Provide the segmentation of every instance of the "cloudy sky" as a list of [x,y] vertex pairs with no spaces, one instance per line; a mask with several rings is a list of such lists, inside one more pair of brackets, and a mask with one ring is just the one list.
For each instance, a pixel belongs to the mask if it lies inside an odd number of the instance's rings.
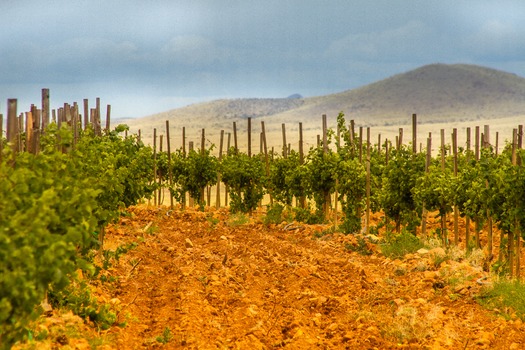
[[103,105],[111,104],[113,117],[140,117],[197,102],[221,98],[252,97],[285,97],[294,93],[310,96],[329,94],[354,88],[431,63],[472,63],[512,72],[525,77],[525,0],[509,0],[268,0],[125,0],[0,0],[0,113],[6,114],[6,98],[18,98],[19,112],[28,110],[31,103],[40,104],[41,88],[50,88],[53,109],[64,103],[100,97]]

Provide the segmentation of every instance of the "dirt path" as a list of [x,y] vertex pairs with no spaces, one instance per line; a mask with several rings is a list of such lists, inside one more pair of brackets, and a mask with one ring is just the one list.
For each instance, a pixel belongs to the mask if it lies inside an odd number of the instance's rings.
[[337,234],[315,238],[315,233],[324,230],[322,226],[294,225],[266,226],[255,220],[246,223],[236,222],[223,210],[204,213],[188,210],[184,212],[141,207],[132,209],[132,215],[108,230],[107,250],[132,241],[139,242],[138,247],[128,252],[109,273],[120,278],[118,283],[104,287],[108,297],[119,299],[121,310],[118,321],[128,321],[125,328],[112,327],[117,349],[179,348],[196,349],[273,349],[277,348],[302,349],[518,349],[525,348],[525,328],[519,320],[507,321],[480,307],[471,297],[481,288],[478,282],[485,274],[467,262],[445,262],[436,268],[433,253],[409,255],[404,261],[386,259],[376,252],[368,257],[346,249],[345,245],[357,245],[356,237]]

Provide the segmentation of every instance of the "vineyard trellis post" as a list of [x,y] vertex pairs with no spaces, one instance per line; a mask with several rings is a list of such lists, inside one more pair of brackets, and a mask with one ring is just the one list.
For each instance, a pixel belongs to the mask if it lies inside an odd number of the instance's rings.
[[362,154],[363,148],[362,144],[363,136],[363,128],[361,125],[359,128],[359,162],[362,163]]
[[169,120],[166,120],[166,132],[167,150],[168,172],[168,181],[170,189],[169,191],[170,195],[170,209],[173,210],[174,205],[173,200],[173,196],[171,193],[172,188],[173,184],[172,160],[171,157],[171,146],[170,129]]
[[252,145],[251,141],[252,137],[251,135],[252,131],[251,124],[251,117],[248,117],[247,124],[247,130],[248,138],[247,151],[248,157],[251,157],[252,153],[252,148],[251,150]]
[[[323,156],[326,157],[328,152],[328,137],[327,118],[326,114],[322,114],[322,126],[323,148]],[[329,219],[329,213],[331,202],[331,196],[329,191],[324,192],[324,201],[323,206],[324,206],[323,210],[325,219]]]
[[6,139],[7,137],[7,142],[12,144],[13,149],[15,152],[17,151],[15,141],[18,133],[17,131],[18,127],[17,118],[17,99],[8,99],[7,128]]
[[[425,173],[428,174],[429,172],[429,168],[431,159],[432,145],[432,133],[429,132],[429,134],[427,140],[427,149],[425,163]],[[424,203],[422,203],[422,223],[421,232],[423,237],[426,237],[427,233],[426,234],[427,219],[428,213]]]
[[[519,281],[521,273],[521,234],[522,229],[520,225],[517,225],[516,246],[516,277]],[[523,131],[523,125],[518,125],[517,144],[517,149],[520,150],[522,149]],[[521,171],[521,157],[517,157],[518,171]]]
[[[476,162],[479,162],[480,158],[480,127],[476,125],[475,130],[475,158]],[[480,234],[481,228],[482,230],[481,224],[477,218],[475,221],[475,242],[476,248],[481,249]]]
[[287,158],[287,153],[288,155],[287,149],[286,134],[286,130],[285,123],[282,123],[282,129],[283,147],[283,158]]
[[3,114],[0,113],[0,162],[2,161],[3,155],[2,157],[3,151],[3,119]]
[[370,136],[370,127],[367,127],[367,141],[366,148],[367,146],[366,163],[366,202],[365,225],[365,234],[369,235],[370,221],[370,206],[371,184],[371,156],[370,151],[371,147]]
[[[301,121],[299,124],[299,162],[301,166],[304,164],[304,150],[303,129],[303,125]],[[299,207],[303,210],[306,206],[306,197],[303,192],[303,194],[299,197]]]
[[87,130],[89,123],[89,106],[88,99],[83,99],[84,116],[84,130]]
[[42,119],[41,130],[42,132],[46,129],[49,124],[50,118],[50,90],[47,88],[43,88],[42,91]]
[[[267,141],[264,121],[261,121],[261,129],[262,143],[264,155],[265,163],[265,172],[267,177],[269,178],[270,174],[269,158],[268,156]],[[272,194],[270,192],[270,203],[273,204]]]
[[238,146],[237,129],[236,122],[233,122],[233,129],[234,147],[236,153],[237,153],[239,149]]
[[105,129],[107,133],[108,132],[110,131],[111,119],[111,105],[109,104],[107,105],[106,116],[106,125]]
[[[221,181],[222,175],[220,171],[218,171],[217,174],[216,196],[216,208],[219,209],[221,205],[220,196]],[[221,162],[222,160],[223,149],[224,139],[224,130],[220,130],[220,139],[219,148],[218,161]]]
[[[447,214],[445,210],[444,210],[442,214],[441,221],[441,230],[443,242],[443,244],[446,248],[449,244],[448,240],[447,223]],[[441,137],[441,169],[444,174],[445,170],[445,129],[441,129],[441,133],[440,131]]]
[[[452,137],[453,164],[453,172],[454,180],[456,180],[458,175],[458,139],[457,128],[453,128]],[[458,205],[454,202],[453,212],[454,218],[454,244],[457,246],[459,243],[459,210]]]
[[[471,146],[471,128],[467,126],[466,133],[466,161],[468,164],[470,160]],[[470,243],[470,217],[466,216],[465,219],[465,246],[468,247]]]
[[[157,130],[155,127],[153,130],[153,181],[156,185],[157,177]],[[154,205],[157,205],[157,192],[158,191],[154,190],[154,202],[153,200]]]
[[414,154],[418,153],[417,152],[417,114],[413,113],[415,114],[412,114],[412,149]]

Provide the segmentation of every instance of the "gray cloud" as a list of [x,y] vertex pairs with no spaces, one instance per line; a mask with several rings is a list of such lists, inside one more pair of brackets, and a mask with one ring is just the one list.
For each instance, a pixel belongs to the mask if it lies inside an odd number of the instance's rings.
[[38,102],[40,87],[50,87],[57,103],[98,95],[112,103],[116,114],[138,116],[176,107],[182,104],[222,97],[285,96],[297,92],[307,96],[336,92],[360,86],[425,64],[437,62],[451,63],[462,62],[484,65],[509,70],[525,77],[525,3],[519,0],[510,0],[497,2],[485,0],[445,1],[388,0],[370,1],[317,0],[259,1],[218,0],[176,1],[67,1],[5,0],[0,8],[0,98],[18,96],[23,102]]

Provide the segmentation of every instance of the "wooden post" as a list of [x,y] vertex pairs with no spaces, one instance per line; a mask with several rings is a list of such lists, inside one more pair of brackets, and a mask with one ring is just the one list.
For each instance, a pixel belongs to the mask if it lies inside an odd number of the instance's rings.
[[251,130],[251,117],[248,117],[248,124],[247,129],[248,135],[248,149],[247,151],[248,157],[251,157]]
[[71,110],[72,115],[73,135],[73,147],[75,147],[78,142],[79,136],[79,119],[78,106],[75,102]]
[[45,130],[49,124],[50,118],[50,92],[48,88],[43,88],[42,91],[42,122],[41,127],[42,131],[46,131]]
[[[445,130],[441,128],[441,169],[444,173],[445,169]],[[446,248],[448,246],[447,227],[446,225],[447,221],[446,216],[447,218],[446,212],[444,212],[442,217],[441,220],[441,226],[443,238],[443,243]]]
[[171,156],[171,146],[170,133],[170,129],[169,120],[166,120],[166,135],[167,147],[168,169],[168,181],[170,188],[169,192],[170,194],[170,208],[172,211],[174,207],[173,196],[171,191],[173,184],[172,161]]
[[389,147],[390,143],[389,143],[388,139],[385,139],[385,165],[388,165],[389,159],[389,151],[390,151]]
[[8,99],[7,124],[7,128],[6,132],[7,142],[11,143],[12,147],[15,152],[17,151],[16,144],[15,145],[18,132],[17,109],[17,99]]
[[96,135],[101,135],[101,116],[100,103],[100,99],[98,96],[96,99],[96,106],[95,121],[95,125]]
[[[510,275],[511,279],[514,275],[514,265],[515,243],[515,237],[519,233],[513,231],[517,229],[517,223],[515,220],[514,226],[515,228],[510,230],[508,234],[508,251],[507,249],[508,254]],[[512,149],[512,163],[514,166],[517,165],[517,141],[518,135],[517,137],[518,130],[513,128]]]
[[[467,126],[466,133],[466,159],[468,163],[470,161],[471,145],[471,128]],[[465,248],[468,249],[470,242],[471,239],[470,234],[470,218],[467,216],[465,219]]]
[[238,148],[238,144],[237,131],[236,122],[233,122],[233,128],[234,146],[235,151],[237,154],[239,150]]
[[[265,160],[265,166],[266,176],[269,176],[270,172],[269,159],[268,157],[267,142],[265,130],[265,125],[264,121],[261,121],[262,138],[263,148]],[[273,203],[272,194],[270,192],[270,201],[272,205]]]
[[481,127],[477,126],[475,128],[475,160],[478,161],[479,161],[480,153],[480,128]]
[[[431,162],[432,154],[432,135],[430,132],[427,141],[426,157],[425,166],[425,173],[429,173],[429,167]],[[422,211],[422,225],[421,230],[422,236],[426,237],[426,230],[428,213],[425,206],[425,202],[421,205],[423,206]]]
[[[194,150],[194,143],[193,141],[189,141],[188,144],[188,153],[192,153],[190,152]],[[194,199],[190,194],[189,197],[188,203],[191,208],[195,207],[194,206]],[[184,194],[184,197],[186,197],[186,194]]]
[[105,128],[107,133],[109,133],[110,129],[111,121],[111,105],[109,104],[107,105],[106,116],[106,126]]
[[322,117],[322,128],[323,152],[326,153],[328,152],[328,148],[327,131],[328,130],[327,125],[327,118],[326,114],[323,114]]
[[[200,151],[201,155],[205,155],[205,130],[203,127],[201,137],[201,144]],[[200,203],[204,203],[205,195],[205,189],[203,188],[201,189],[200,198]],[[208,207],[209,205],[209,197],[208,199]]]
[[[322,114],[322,120],[323,136],[322,134],[323,140],[323,153],[325,156],[328,152],[327,133],[327,119],[326,114]],[[325,219],[329,219],[329,213],[331,198],[330,193],[331,192],[327,191],[324,194],[324,211]]]
[[359,128],[359,154],[359,162],[362,163],[362,154],[363,148],[362,144],[363,136],[363,128],[361,125]]
[[[228,134],[227,143],[227,150],[226,154],[228,155],[232,154],[230,153],[231,143],[231,139],[232,133],[229,132]],[[224,205],[227,206],[228,206],[228,196],[229,188],[227,184],[225,184],[225,200]]]
[[201,142],[200,153],[203,154],[205,153],[205,130],[203,127],[201,134]]
[[[452,136],[453,158],[453,173],[455,179],[458,175],[458,156],[457,133],[457,128],[454,128],[453,131]],[[459,243],[459,229],[458,225],[459,219],[459,209],[455,202],[453,207],[454,215],[454,244],[457,246]]]
[[[153,168],[154,177],[153,180],[155,184],[157,181],[157,151],[156,153],[157,145],[157,130],[155,127],[153,130],[153,159],[154,161]],[[157,192],[155,189],[154,194],[154,205],[157,205]]]
[[4,117],[3,119],[3,114],[0,113],[0,162],[2,161],[3,155],[2,157],[3,151],[3,123]]
[[[219,171],[217,175],[216,197],[216,208],[219,209],[220,207],[220,186],[222,178],[222,175]],[[221,130],[220,135],[220,139],[219,152],[218,161],[221,162],[222,160],[223,149],[224,139],[224,130]]]
[[299,158],[300,164],[304,164],[304,158],[303,133],[303,126],[301,121],[299,124]]
[[182,151],[184,158],[186,155],[186,142],[185,127],[183,127],[182,130]]
[[282,129],[283,147],[283,158],[287,158],[287,147],[286,136],[286,132],[285,123],[282,123]]
[[416,114],[412,114],[412,145],[413,153],[416,154],[417,152],[417,116]]
[[483,144],[483,148],[488,148],[486,147],[490,146],[490,126],[488,125],[484,125],[484,133]]
[[30,153],[33,153],[32,145],[33,133],[33,116],[32,112],[26,112],[25,115],[25,132],[26,136],[25,145],[25,150]]
[[89,118],[90,114],[89,113],[89,108],[88,99],[83,99],[84,117],[84,130],[86,130],[89,126],[90,121]]
[[24,128],[24,114],[22,113],[20,113],[17,119],[18,127],[17,125],[18,132],[16,136],[16,141],[18,152],[23,152],[24,150],[24,145],[22,142],[22,136],[21,138]]
[[398,145],[398,149],[402,149],[401,148],[403,144],[403,128],[399,128],[399,134]]
[[498,157],[499,149],[499,132],[496,132],[495,137],[495,156]]
[[[493,257],[493,226],[492,217],[488,208],[486,209],[487,223],[487,250],[488,260],[491,261]],[[482,139],[482,148],[490,147],[490,129],[489,125],[484,125],[484,131]],[[488,181],[486,181],[486,187],[489,187]]]
[[[521,229],[520,225],[516,224],[516,235],[515,233],[516,239],[516,271],[515,275],[518,280],[520,279],[521,271]],[[523,125],[519,125],[517,135],[517,150],[522,150],[523,134]],[[516,157],[516,165],[521,167],[522,163],[521,157]]]
[[366,170],[366,202],[365,225],[365,234],[369,235],[370,219],[370,206],[371,184],[371,169],[370,140],[370,127],[367,127],[367,147]]
[[[303,126],[301,121],[299,124],[299,161],[302,166],[304,163],[304,149],[303,142],[304,144],[303,137]],[[306,206],[306,197],[303,195],[299,197],[299,206],[304,209]]]

